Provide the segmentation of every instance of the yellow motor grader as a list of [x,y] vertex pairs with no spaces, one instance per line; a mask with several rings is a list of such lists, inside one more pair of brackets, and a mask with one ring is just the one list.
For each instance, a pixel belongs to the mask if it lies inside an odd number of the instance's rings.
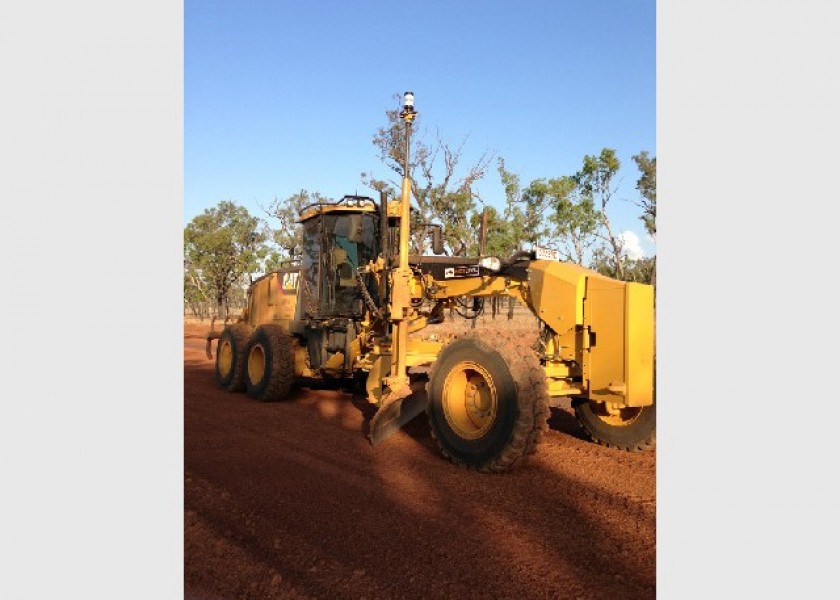
[[[349,387],[364,384],[368,400],[378,408],[369,424],[369,437],[375,445],[424,411],[442,453],[453,462],[484,472],[505,471],[536,450],[550,415],[550,408],[566,396],[586,434],[597,443],[631,451],[651,448],[655,443],[653,287],[615,280],[576,265],[561,262],[552,250],[533,248],[504,259],[491,256],[472,258],[443,256],[439,229],[431,228],[435,255],[409,256],[410,181],[404,174],[400,201],[349,195],[334,203],[317,203],[304,208],[299,217],[304,232],[301,263],[266,274],[249,288],[247,306],[240,321],[207,334],[207,354],[212,359],[212,340],[217,339],[216,373],[219,384],[230,391],[244,391],[256,401],[277,401],[288,397],[294,385],[336,384]],[[501,296],[512,296],[528,307],[539,320],[540,334],[535,348],[498,330],[486,329],[448,339],[444,336],[411,334],[434,326],[447,308]],[[407,92],[401,116],[405,124],[405,158],[407,168],[413,111],[413,95]]]

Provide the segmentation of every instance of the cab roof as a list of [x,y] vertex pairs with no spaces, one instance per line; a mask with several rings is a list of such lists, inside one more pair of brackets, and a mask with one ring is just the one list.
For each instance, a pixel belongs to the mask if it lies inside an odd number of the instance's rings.
[[308,205],[302,209],[299,215],[298,222],[302,223],[316,216],[331,213],[371,213],[377,211],[377,206],[373,199],[366,196],[346,195],[338,201],[333,203],[327,202],[320,202]]

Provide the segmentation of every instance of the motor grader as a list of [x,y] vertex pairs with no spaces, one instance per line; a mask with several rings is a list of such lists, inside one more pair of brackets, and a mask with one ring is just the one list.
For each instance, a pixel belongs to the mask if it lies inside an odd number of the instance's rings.
[[[576,265],[561,262],[552,250],[529,248],[506,258],[483,256],[472,258],[443,256],[439,228],[431,228],[433,255],[409,255],[410,180],[404,174],[400,201],[349,195],[334,203],[320,202],[302,209],[299,221],[303,229],[303,249],[300,263],[271,272],[250,285],[247,305],[239,322],[207,334],[207,354],[212,359],[211,342],[217,338],[216,373],[219,384],[229,391],[244,391],[253,399],[266,402],[287,399],[294,386],[337,385],[351,387],[364,385],[368,401],[378,408],[369,423],[369,437],[375,445],[424,411],[442,453],[455,463],[484,472],[506,471],[535,450],[547,426],[551,406],[569,400],[584,431],[597,443],[629,451],[649,449],[655,442],[654,343],[653,287],[615,280]],[[451,338],[433,333],[447,308],[504,296],[516,298],[536,315],[540,330],[537,344],[531,348],[500,330],[484,329]],[[401,115],[405,124],[405,164],[407,168],[412,120],[416,113],[409,92]]]

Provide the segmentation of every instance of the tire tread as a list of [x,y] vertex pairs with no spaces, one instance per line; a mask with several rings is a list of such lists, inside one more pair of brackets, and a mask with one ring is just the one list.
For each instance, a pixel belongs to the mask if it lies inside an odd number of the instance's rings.
[[[544,371],[535,352],[529,348],[523,348],[519,340],[496,330],[495,331],[472,332],[459,336],[456,341],[462,344],[465,339],[487,352],[497,352],[507,365],[515,385],[519,413],[508,441],[498,455],[479,465],[469,464],[451,453],[441,442],[435,432],[435,426],[430,415],[427,411],[433,438],[444,456],[457,465],[481,472],[505,472],[521,463],[526,456],[534,453],[548,427],[547,421],[550,415],[550,411]],[[435,360],[430,371],[427,386],[427,393],[431,394],[431,384],[439,374],[441,360]]]

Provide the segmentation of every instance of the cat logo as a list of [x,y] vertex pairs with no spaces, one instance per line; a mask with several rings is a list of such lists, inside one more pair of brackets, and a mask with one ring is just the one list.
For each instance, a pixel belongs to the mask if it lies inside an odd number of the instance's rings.
[[295,292],[297,289],[299,277],[299,272],[288,272],[282,274],[282,278],[281,289],[284,292]]

